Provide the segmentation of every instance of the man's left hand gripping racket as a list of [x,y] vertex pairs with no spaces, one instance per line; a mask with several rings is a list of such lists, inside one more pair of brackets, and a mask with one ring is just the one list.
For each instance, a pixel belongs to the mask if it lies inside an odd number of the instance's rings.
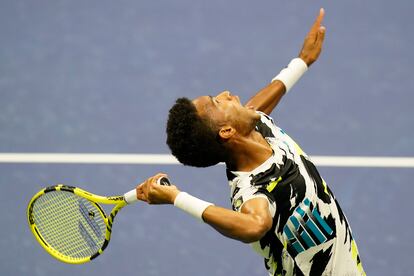
[[[93,194],[79,188],[63,185],[57,185],[49,187],[43,189],[33,196],[28,206],[27,213],[30,228],[37,240],[46,251],[54,257],[61,261],[72,264],[80,264],[92,260],[101,254],[108,245],[111,235],[113,222],[116,215],[124,206],[138,201],[135,188],[121,196],[104,197]],[[108,217],[105,213],[103,209],[99,204],[115,204]],[[170,186],[170,181],[165,177],[158,179],[158,184]]]

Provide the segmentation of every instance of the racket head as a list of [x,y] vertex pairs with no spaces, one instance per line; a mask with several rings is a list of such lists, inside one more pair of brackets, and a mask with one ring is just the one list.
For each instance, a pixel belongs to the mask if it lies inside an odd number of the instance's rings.
[[[30,229],[38,242],[50,255],[63,262],[73,264],[81,264],[89,261],[95,258],[101,254],[108,244],[111,236],[112,222],[117,212],[126,204],[122,196],[118,197],[101,197],[87,192],[81,189],[64,185],[56,185],[44,189],[40,191],[33,197],[29,203],[27,211],[27,216]],[[98,203],[117,204],[113,209],[110,216],[108,218],[103,209]]]

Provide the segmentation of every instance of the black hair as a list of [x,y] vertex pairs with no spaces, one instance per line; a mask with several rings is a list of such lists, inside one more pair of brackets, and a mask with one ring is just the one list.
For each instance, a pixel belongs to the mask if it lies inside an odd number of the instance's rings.
[[170,110],[168,118],[166,130],[167,134],[167,143],[172,153],[182,164],[197,167],[207,167],[225,161],[227,151],[224,146],[220,141],[218,137],[218,130],[215,129],[211,121],[207,118],[202,118],[197,112],[195,105],[187,98],[178,98]]

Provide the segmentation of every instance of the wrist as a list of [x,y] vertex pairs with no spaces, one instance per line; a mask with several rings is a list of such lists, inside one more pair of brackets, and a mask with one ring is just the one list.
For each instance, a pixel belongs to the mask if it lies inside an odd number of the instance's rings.
[[302,60],[307,66],[308,67],[315,61],[311,61],[310,58],[307,57],[301,53],[302,54],[299,54],[298,58]]
[[176,198],[181,191],[177,189],[176,189],[171,192],[170,201],[169,203],[173,205],[174,205],[174,203],[176,199]]
[[286,68],[282,69],[280,73],[275,77],[271,80],[273,81],[277,80],[281,81],[284,84],[286,89],[285,93],[287,93],[293,86],[302,76],[306,71],[307,71],[308,67],[306,63],[303,59],[299,58],[293,58]]
[[185,192],[179,192],[175,198],[174,202],[174,206],[175,206],[180,209],[193,216],[203,222],[204,222],[202,216],[203,212],[210,206],[214,204],[204,201]]

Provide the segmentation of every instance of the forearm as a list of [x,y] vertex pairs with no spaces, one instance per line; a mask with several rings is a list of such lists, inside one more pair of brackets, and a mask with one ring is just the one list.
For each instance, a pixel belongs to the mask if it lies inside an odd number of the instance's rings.
[[223,235],[230,238],[241,241],[245,243],[250,243],[261,239],[265,234],[270,226],[260,215],[246,214],[237,212],[217,206],[209,206],[204,212],[202,216],[204,221]]
[[275,80],[262,89],[247,102],[246,106],[253,106],[257,110],[269,115],[272,111],[277,105],[285,93],[286,89],[284,84],[280,80]]
[[261,111],[269,115],[276,106],[284,94],[288,92],[307,70],[308,66],[306,62],[301,58],[296,58],[291,60],[287,67],[281,70],[279,74],[274,78],[270,84],[260,91],[248,102],[247,106],[254,106],[256,110]]
[[175,206],[202,221],[208,224],[225,236],[234,239],[247,243],[250,243],[261,239],[272,226],[273,220],[269,210],[269,204],[267,199],[262,197],[253,198],[244,202],[244,203],[239,213],[231,210],[216,206],[211,203],[199,199],[184,192],[180,192],[173,200],[174,206]]
[[252,106],[256,108],[256,110],[261,111],[269,115],[279,102],[283,95],[289,91],[289,90],[308,68],[312,64],[317,60],[320,54],[325,34],[325,27],[321,25],[322,20],[324,16],[324,10],[320,9],[319,14],[312,27],[305,39],[301,50],[297,59],[292,60],[288,67],[282,70],[279,75],[275,77],[271,83],[261,90],[247,102],[246,106]]
[[210,225],[222,234],[228,237],[248,243],[256,241],[263,237],[267,231],[271,228],[273,221],[269,211],[268,199],[260,197],[254,198],[244,202],[240,213],[220,207],[215,206],[211,203],[204,201],[185,192],[180,192],[175,185],[167,186],[160,185],[156,183],[160,177],[168,177],[164,174],[159,174],[149,178],[141,184],[137,186],[136,190],[137,198],[150,204],[171,204],[200,220]]

